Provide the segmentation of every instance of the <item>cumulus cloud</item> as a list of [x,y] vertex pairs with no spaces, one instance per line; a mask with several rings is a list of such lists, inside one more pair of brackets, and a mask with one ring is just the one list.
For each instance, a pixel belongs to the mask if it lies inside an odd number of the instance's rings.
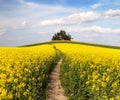
[[40,22],[40,25],[51,25],[64,24],[68,25],[73,24],[78,24],[86,22],[93,22],[99,19],[100,18],[100,14],[97,13],[92,11],[88,11],[90,12],[83,12],[75,14],[73,14],[63,18],[55,19],[51,20],[47,20]]
[[[100,34],[104,33],[102,34],[120,34],[120,29],[119,28],[115,29],[117,28],[105,28],[100,26],[96,26],[84,27],[77,26],[73,26],[73,27],[67,29],[68,31],[76,33],[76,32],[79,33],[87,33],[88,32],[94,34],[95,33]],[[91,34],[90,33],[90,35],[91,35]]]
[[101,33],[108,34],[110,33],[115,34],[120,34],[120,29],[116,28],[118,29],[112,28],[106,28],[98,26],[91,26],[93,27],[89,27],[84,30],[93,32],[97,33]]
[[111,9],[105,12],[104,13],[104,17],[108,19],[111,18],[115,18],[120,19],[120,9],[115,10]]
[[120,17],[120,10],[115,10],[109,9],[111,10],[108,10],[102,13],[92,12],[94,11],[82,12],[74,14],[72,14],[68,16],[61,18],[48,20],[44,20],[40,22],[40,25],[48,26],[51,25],[61,25],[59,24],[64,25],[69,25],[76,24],[89,23],[98,21],[107,19],[110,20],[111,18],[115,18],[119,19]]
[[[19,12],[20,14],[25,16],[25,18],[20,18],[19,17],[20,21],[16,21],[17,19],[15,21],[11,21],[11,18],[9,22],[9,27],[13,27],[10,29],[21,29],[27,27],[33,27],[31,28],[39,27],[43,27],[43,26],[47,27],[51,26],[55,27],[56,25],[60,26],[61,25],[65,26],[77,25],[81,25],[85,23],[89,23],[92,24],[92,22],[103,21],[108,20],[112,18],[116,18],[119,19],[120,17],[120,11],[119,9],[115,10],[111,9],[104,12],[98,13],[100,12],[90,11],[83,11],[79,13],[74,13],[72,12],[76,12],[80,11],[80,9],[76,10],[78,9],[73,8],[58,6],[57,5],[55,6],[50,5],[38,4],[32,2],[28,2],[24,0],[17,0],[21,5],[19,9],[16,9],[16,12]],[[97,3],[91,6],[94,9],[102,5],[103,4]],[[101,30],[100,27],[94,27],[94,30]],[[29,22],[32,19],[34,22],[29,23],[25,20],[27,19]],[[59,13],[63,12],[61,13],[65,12],[66,14],[66,16]],[[56,14],[60,14],[60,16],[55,16],[53,15],[58,15]],[[38,20],[34,20],[34,19],[38,18],[36,19]],[[61,19],[60,17],[61,15]],[[51,16],[48,16],[49,15]],[[5,24],[5,21],[4,22]],[[8,21],[7,22],[8,24]]]
[[77,14],[73,14],[69,16],[68,15],[68,19],[78,22],[78,21],[81,22],[89,22],[94,21],[98,19],[99,19],[100,15],[98,13],[91,11],[87,11],[89,12],[82,12]]
[[42,26],[49,25],[53,25],[64,24],[64,22],[65,24],[64,19],[56,19],[52,20],[47,20],[40,22],[40,25],[44,25]]
[[45,33],[52,33],[50,32],[54,33],[60,30],[61,29],[65,30],[69,33],[76,34],[86,35],[85,34],[89,37],[97,37],[101,35],[103,35],[103,36],[108,34],[115,35],[120,35],[120,29],[118,28],[108,28],[100,26],[95,25],[91,26],[83,26],[77,25],[67,26],[69,25],[65,26],[64,25],[62,26],[59,27],[59,26],[43,27],[43,28],[40,32],[40,33],[44,32]]

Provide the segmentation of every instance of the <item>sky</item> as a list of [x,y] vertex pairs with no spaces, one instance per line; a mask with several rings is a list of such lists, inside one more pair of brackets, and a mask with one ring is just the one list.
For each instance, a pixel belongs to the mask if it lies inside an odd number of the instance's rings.
[[120,0],[0,0],[0,46],[17,46],[36,43],[50,41],[53,35],[61,30],[64,30],[72,36],[73,40],[74,41],[87,42],[92,43],[103,44],[107,45],[120,46]]

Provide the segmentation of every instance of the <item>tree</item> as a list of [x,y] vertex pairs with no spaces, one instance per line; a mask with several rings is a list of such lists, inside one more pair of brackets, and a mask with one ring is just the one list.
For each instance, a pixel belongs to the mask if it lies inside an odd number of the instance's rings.
[[71,40],[72,39],[70,34],[65,34],[67,33],[63,30],[60,30],[60,32],[55,33],[53,37],[52,36],[52,40]]

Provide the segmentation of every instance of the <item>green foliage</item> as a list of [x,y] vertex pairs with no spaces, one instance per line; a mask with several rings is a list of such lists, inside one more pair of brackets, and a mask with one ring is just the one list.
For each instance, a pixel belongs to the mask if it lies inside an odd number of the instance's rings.
[[70,34],[65,34],[67,33],[63,30],[61,30],[61,31],[56,33],[52,38],[52,40],[71,40],[72,39]]
[[40,45],[38,46],[42,45],[46,45],[49,44],[50,46],[50,44],[63,43],[76,44],[89,46],[100,47],[105,48],[116,49],[120,49],[120,47],[116,46],[105,45],[99,44],[95,44],[82,42],[70,41],[53,41],[49,42],[45,42],[33,44],[26,45],[20,46],[17,47],[27,47],[36,46]]

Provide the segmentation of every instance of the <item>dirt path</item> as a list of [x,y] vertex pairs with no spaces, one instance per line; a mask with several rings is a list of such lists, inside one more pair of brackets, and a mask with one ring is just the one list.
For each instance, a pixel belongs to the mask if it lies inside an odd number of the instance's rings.
[[50,75],[50,79],[48,87],[48,99],[46,100],[67,100],[67,98],[64,94],[64,91],[61,85],[60,76],[59,78],[60,74],[60,67],[62,60],[61,58],[53,70]]

